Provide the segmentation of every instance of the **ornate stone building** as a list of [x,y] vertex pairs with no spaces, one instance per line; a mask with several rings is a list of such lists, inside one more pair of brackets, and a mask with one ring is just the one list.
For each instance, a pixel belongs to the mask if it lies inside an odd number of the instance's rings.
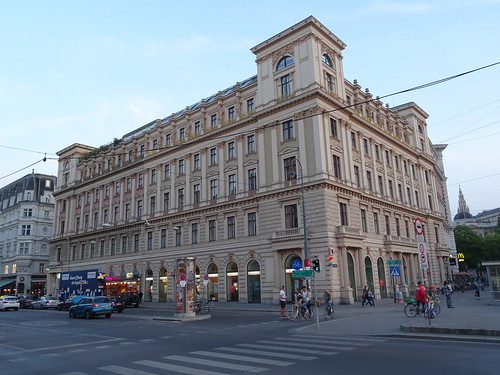
[[53,291],[57,292],[59,274],[64,271],[96,269],[108,278],[102,288],[116,292],[127,288],[142,291],[146,301],[168,301],[174,299],[176,259],[194,256],[202,294],[212,291],[220,301],[275,303],[281,286],[286,284],[289,295],[305,281],[292,276],[292,268],[304,263],[304,236],[310,257],[320,257],[321,271],[315,275],[318,290],[331,289],[336,302],[351,303],[359,297],[364,284],[370,284],[380,299],[392,294],[388,260],[400,260],[400,275],[393,278],[407,293],[422,276],[413,225],[416,217],[423,221],[429,267],[427,276],[430,282],[439,283],[445,278],[452,234],[441,152],[444,146],[434,148],[427,135],[426,112],[413,102],[390,108],[357,83],[344,79],[342,53],[346,45],[312,16],[250,49],[256,56],[257,74],[165,118],[153,121],[100,148],[75,143],[60,151],[55,234],[51,253],[55,266],[50,269]]

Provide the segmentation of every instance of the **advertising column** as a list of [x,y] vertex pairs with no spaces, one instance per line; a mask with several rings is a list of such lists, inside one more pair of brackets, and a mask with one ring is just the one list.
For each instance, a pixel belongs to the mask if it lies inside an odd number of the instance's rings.
[[185,317],[194,316],[195,284],[195,262],[194,258],[183,258],[177,260],[175,279],[176,303],[175,316]]

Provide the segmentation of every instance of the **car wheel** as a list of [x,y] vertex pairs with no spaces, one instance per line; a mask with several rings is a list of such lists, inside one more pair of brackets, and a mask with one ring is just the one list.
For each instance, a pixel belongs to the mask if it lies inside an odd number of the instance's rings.
[[75,310],[70,310],[69,313],[69,317],[71,318],[75,318],[76,316],[75,312],[73,311]]
[[17,306],[16,308],[14,308],[15,311],[19,311],[18,310]]
[[85,318],[87,319],[91,319],[92,317],[92,315],[90,311],[88,309],[85,313]]
[[110,318],[112,314],[111,313],[107,313],[106,315],[105,313],[105,318]]
[[124,309],[119,309],[118,312],[121,313],[122,313]]
[[43,308],[42,304],[39,305],[39,310],[42,310]]
[[58,311],[62,311],[62,307],[61,306],[57,306],[57,309]]

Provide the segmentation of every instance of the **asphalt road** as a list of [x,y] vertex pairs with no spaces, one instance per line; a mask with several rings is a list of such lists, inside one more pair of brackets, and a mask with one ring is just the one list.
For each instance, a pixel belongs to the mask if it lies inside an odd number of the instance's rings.
[[421,340],[357,335],[333,335],[311,328],[310,322],[281,320],[275,313],[244,311],[213,311],[211,319],[185,323],[141,318],[127,313],[113,315],[111,319],[69,319],[67,312],[21,310],[0,313],[0,373],[7,375],[29,374],[38,375],[111,375],[191,374],[202,375],[256,373],[279,374],[302,373],[309,374],[380,374],[384,373],[423,374],[498,374],[500,344]]

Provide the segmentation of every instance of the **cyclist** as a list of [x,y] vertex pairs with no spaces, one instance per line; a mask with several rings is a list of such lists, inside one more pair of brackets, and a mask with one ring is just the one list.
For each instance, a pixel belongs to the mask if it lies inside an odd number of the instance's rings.
[[331,295],[329,291],[325,289],[323,297],[324,301],[324,302],[327,308],[331,311],[333,307],[333,305]]
[[419,307],[422,306],[422,310],[420,311],[425,312],[425,305],[427,301],[427,295],[426,291],[425,286],[423,286],[421,281],[418,281],[415,291],[415,296],[417,303],[417,314],[419,314],[420,310]]
[[305,313],[306,308],[310,313],[310,308],[311,292],[307,290],[306,286],[303,286],[301,292],[301,298],[302,296],[301,305],[301,309],[302,313]]

